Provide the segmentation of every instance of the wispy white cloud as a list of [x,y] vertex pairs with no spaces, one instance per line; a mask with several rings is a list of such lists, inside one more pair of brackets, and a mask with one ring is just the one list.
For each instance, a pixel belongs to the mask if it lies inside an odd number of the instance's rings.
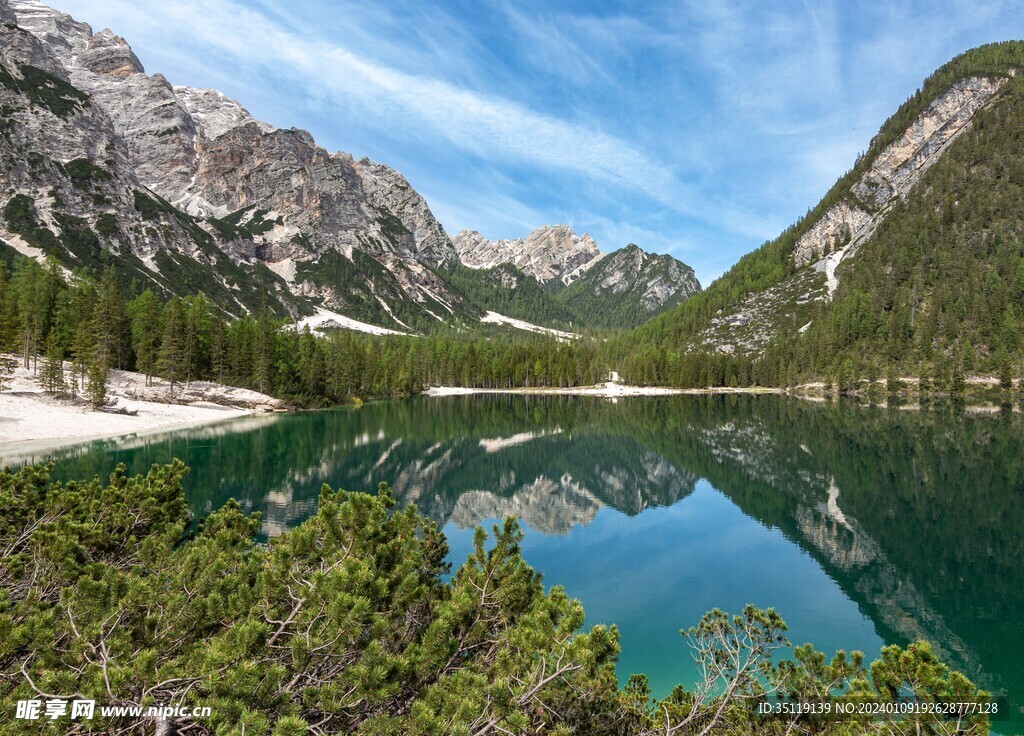
[[833,0],[715,0],[648,0],[627,4],[595,0],[584,7],[533,0],[438,4],[403,0],[315,0],[292,4],[276,0],[176,0],[147,4],[126,0],[48,0],[84,20],[107,23],[132,43],[148,65],[178,83],[220,86],[275,125],[309,127],[321,142],[400,167],[447,227],[479,229],[489,237],[515,237],[541,224],[565,219],[609,249],[633,240],[647,248],[670,251],[696,266],[703,283],[809,209],[866,145],[886,117],[941,63],[969,46],[1024,34],[1024,20],[1012,0],[862,3]]
[[[183,0],[147,6],[148,24],[156,24],[168,37],[187,38],[189,44],[228,56],[237,64],[272,68],[279,75],[284,64],[295,74],[295,83],[313,96],[327,94],[346,102],[350,111],[358,107],[362,114],[373,114],[380,123],[407,131],[418,131],[422,140],[439,137],[482,158],[525,163],[567,171],[644,193],[664,206],[685,208],[690,195],[668,168],[628,142],[589,126],[581,125],[494,94],[458,87],[443,79],[409,73],[376,62],[337,43],[298,34],[268,19],[263,13],[229,0]],[[128,0],[112,0],[107,3],[128,14],[138,12]]]

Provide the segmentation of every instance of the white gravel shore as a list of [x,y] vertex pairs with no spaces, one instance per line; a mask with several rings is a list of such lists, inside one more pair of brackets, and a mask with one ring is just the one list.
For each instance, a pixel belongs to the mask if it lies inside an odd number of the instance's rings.
[[167,383],[157,379],[147,388],[143,374],[112,370],[108,387],[108,395],[114,403],[110,411],[95,411],[82,402],[75,403],[45,394],[36,381],[32,369],[23,369],[20,359],[14,377],[5,380],[0,397],[0,450],[3,454],[32,447],[50,447],[87,440],[180,428],[281,409],[281,401],[261,393],[208,382],[197,382],[176,386],[172,397]]
[[785,392],[781,389],[755,387],[745,388],[712,388],[678,389],[660,387],[624,385],[615,381],[608,381],[603,384],[566,388],[553,388],[545,387],[535,388],[489,389],[454,387],[432,387],[424,391],[424,395],[436,397],[483,394],[572,395],[596,396],[610,398],[633,396],[650,396],[749,393],[764,394]]

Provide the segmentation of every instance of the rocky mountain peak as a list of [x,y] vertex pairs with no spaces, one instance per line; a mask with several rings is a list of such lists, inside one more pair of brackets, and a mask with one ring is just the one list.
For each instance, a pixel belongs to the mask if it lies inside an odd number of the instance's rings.
[[90,39],[86,48],[78,58],[78,63],[83,67],[97,74],[106,74],[112,76],[124,78],[132,75],[144,73],[143,65],[125,40],[108,29],[104,29]]
[[17,23],[17,18],[13,11],[6,0],[0,0],[0,22],[7,23]]
[[267,133],[274,130],[273,126],[257,120],[239,103],[218,90],[185,86],[172,86],[173,91],[193,120],[199,133],[211,140],[216,138],[231,129],[250,124],[254,124],[261,132]]
[[464,230],[453,239],[454,246],[462,263],[472,268],[488,268],[504,263],[510,263],[543,283],[557,279],[566,284],[570,283],[602,256],[596,243],[588,234],[578,235],[567,224],[556,225],[545,225],[529,233],[526,237],[507,240],[490,241],[476,231]]
[[41,40],[48,49],[66,66],[86,50],[93,35],[91,27],[87,23],[79,22],[71,16],[44,5],[36,0],[9,0],[9,5],[16,15],[17,24]]

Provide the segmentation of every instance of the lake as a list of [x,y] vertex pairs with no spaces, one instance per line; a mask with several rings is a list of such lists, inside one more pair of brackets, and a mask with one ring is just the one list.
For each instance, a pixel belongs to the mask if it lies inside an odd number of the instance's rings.
[[0,465],[52,459],[58,478],[106,475],[121,461],[135,474],[179,456],[192,468],[185,485],[192,511],[201,517],[233,497],[262,516],[262,536],[277,536],[313,513],[320,485],[369,491],[386,480],[402,505],[412,503],[445,529],[456,567],[469,554],[473,527],[516,514],[525,525],[524,555],[550,585],[560,585],[584,603],[588,624],[616,624],[621,632],[620,679],[644,671],[658,696],[694,679],[693,665],[680,633],[712,607],[737,612],[747,603],[776,608],[788,623],[793,644],[809,641],[824,651],[862,649],[870,662],[883,644],[929,639],[943,658],[989,690],[1009,694],[1015,714],[1010,723],[993,724],[1001,733],[1024,733],[1024,624],[1024,431],[1020,412],[973,413],[941,408],[926,411],[806,402],[775,396],[688,396],[608,400],[584,397],[498,395],[421,398],[372,403],[358,408],[248,418],[174,433],[94,442],[34,456],[0,456]]

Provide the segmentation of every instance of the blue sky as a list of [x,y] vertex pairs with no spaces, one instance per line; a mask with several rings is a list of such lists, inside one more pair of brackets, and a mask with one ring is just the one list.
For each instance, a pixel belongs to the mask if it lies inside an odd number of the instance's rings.
[[129,41],[150,74],[160,72],[174,83],[220,89],[275,126],[307,128],[323,146],[391,165],[403,172],[451,234],[467,226],[493,239],[520,236],[543,224],[569,223],[577,232],[589,232],[606,252],[633,242],[651,251],[669,252],[693,266],[704,285],[804,213],[853,162],[883,122],[937,66],[967,48],[991,41],[1024,37],[1024,16],[1017,2],[732,2],[547,2],[316,0],[161,0],[51,0],[55,6],[98,29],[108,26]]

